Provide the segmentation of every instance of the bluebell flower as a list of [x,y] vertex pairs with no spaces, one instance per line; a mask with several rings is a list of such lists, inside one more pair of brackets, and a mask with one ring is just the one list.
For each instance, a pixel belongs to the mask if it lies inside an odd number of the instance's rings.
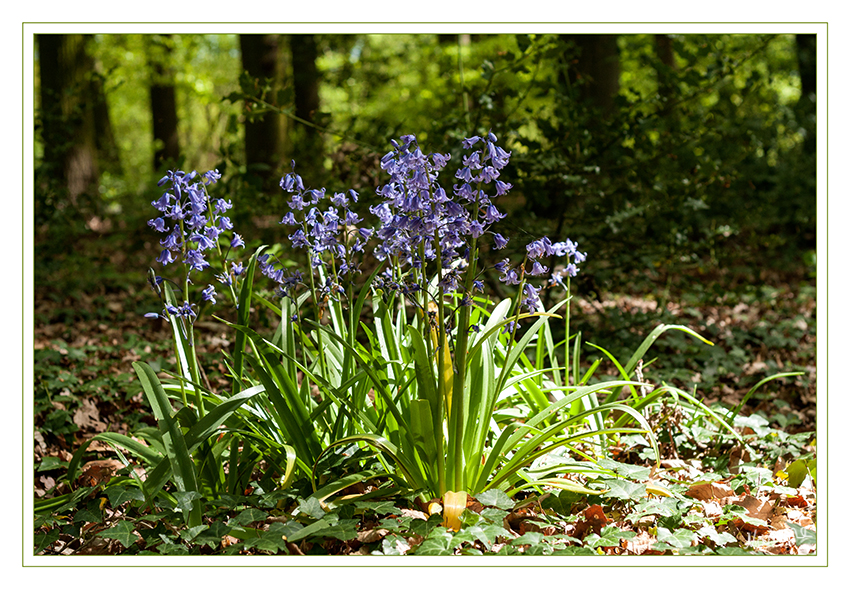
[[523,289],[523,294],[525,295],[521,303],[524,308],[531,312],[536,311],[540,305],[539,294],[540,288],[537,288],[527,282]]
[[202,296],[202,300],[211,302],[212,304],[216,304],[216,298],[215,300],[216,293],[214,288],[212,285],[208,285],[208,287],[202,291],[201,296]]
[[495,233],[493,237],[494,241],[494,245],[495,249],[501,249],[505,247],[508,243],[508,239],[504,238],[501,234]]
[[487,206],[484,218],[484,222],[488,224],[492,224],[497,222],[507,216],[504,214],[499,212],[497,208],[492,205]]
[[166,249],[161,252],[162,253],[158,256],[156,261],[164,265],[166,265],[174,261],[172,255],[171,250]]
[[536,259],[533,263],[532,270],[528,273],[532,276],[538,276],[546,274],[548,271],[548,267],[542,266]]
[[158,232],[165,232],[168,230],[165,224],[165,219],[159,217],[148,221],[148,225]]

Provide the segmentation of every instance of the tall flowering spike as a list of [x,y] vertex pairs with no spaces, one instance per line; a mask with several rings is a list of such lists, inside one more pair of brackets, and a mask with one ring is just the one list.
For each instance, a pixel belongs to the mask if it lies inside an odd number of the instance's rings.
[[[239,234],[232,233],[228,238],[224,233],[233,229],[232,221],[224,214],[233,207],[231,201],[222,198],[212,199],[207,188],[221,179],[221,174],[215,169],[200,175],[194,171],[187,173],[180,170],[170,170],[157,184],[161,187],[168,185],[164,194],[151,204],[161,215],[147,222],[155,231],[167,234],[159,241],[163,248],[156,260],[164,265],[179,261],[188,267],[184,277],[187,285],[192,283],[191,272],[200,272],[212,266],[206,258],[209,252],[221,253],[221,246],[230,243],[228,251],[245,245]],[[159,316],[173,315],[193,322],[196,317],[192,305],[186,300],[181,307],[165,306],[165,311]],[[224,271],[215,276],[219,281],[229,285],[234,284],[227,267],[228,262],[226,258],[221,262]],[[211,285],[200,293],[202,300],[215,303],[215,292]],[[228,240],[223,244],[219,243],[222,237]]]

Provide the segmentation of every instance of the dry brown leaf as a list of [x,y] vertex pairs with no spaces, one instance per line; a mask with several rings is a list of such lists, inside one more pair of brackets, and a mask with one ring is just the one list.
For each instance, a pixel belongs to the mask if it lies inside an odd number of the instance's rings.
[[426,520],[427,522],[428,517],[426,513],[422,512],[422,511],[404,508],[399,508],[403,516],[407,516],[416,519]]
[[795,509],[791,509],[786,512],[786,517],[787,519],[796,523],[801,526],[808,527],[814,526],[814,523],[811,517],[807,515],[803,512]]
[[73,422],[82,430],[92,430],[99,433],[107,430],[106,424],[101,421],[99,411],[94,401],[88,399],[84,399],[80,408],[74,413]]
[[746,509],[749,516],[765,521],[769,518],[773,511],[773,505],[768,501],[749,495],[744,495],[736,499],[729,501],[730,504],[740,505]]
[[626,541],[625,549],[628,553],[638,555],[642,554],[651,548],[651,547],[656,541],[656,539],[644,530],[640,530],[637,536]]
[[357,533],[357,541],[366,544],[376,542],[382,539],[389,533],[389,530],[377,528],[373,528],[373,529],[361,531]]
[[719,517],[723,514],[723,510],[719,503],[715,501],[703,501],[702,503],[704,510],[705,517],[712,519]]
[[711,483],[702,483],[691,486],[685,493],[686,496],[702,501],[706,501],[722,499],[728,497],[733,497],[737,494],[726,484],[710,482]]
[[79,478],[85,486],[94,486],[102,482],[106,482],[110,480],[114,473],[123,468],[123,464],[117,460],[113,459],[105,459],[103,460],[97,460],[86,463],[83,467]]
[[610,521],[605,515],[600,505],[592,505],[584,510],[583,514],[584,520],[577,523],[571,536],[578,538],[583,538],[591,530],[599,536],[603,527]]

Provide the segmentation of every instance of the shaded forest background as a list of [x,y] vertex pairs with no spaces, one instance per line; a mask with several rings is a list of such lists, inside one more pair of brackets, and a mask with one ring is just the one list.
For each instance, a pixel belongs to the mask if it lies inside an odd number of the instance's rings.
[[[154,301],[144,297],[146,270],[160,250],[146,222],[160,193],[155,184],[167,169],[217,169],[223,174],[214,195],[233,200],[232,219],[249,247],[287,241],[278,223],[286,208],[278,183],[293,161],[309,186],[359,191],[364,214],[376,200],[375,188],[387,181],[378,163],[393,138],[412,132],[426,151],[448,152],[459,162],[461,138],[492,131],[513,155],[501,178],[515,187],[500,207],[510,215],[499,225],[516,251],[485,253],[491,263],[520,251],[530,235],[574,240],[589,256],[572,288],[584,303],[576,308],[576,325],[614,351],[631,349],[660,320],[694,323],[727,345],[695,354],[708,385],[724,374],[759,378],[752,365],[778,370],[788,363],[814,370],[816,39],[814,35],[402,35],[277,34],[271,35],[38,35],[36,41],[36,155],[35,228],[36,325],[55,327],[46,336],[69,336],[85,320],[137,323]],[[744,332],[724,333],[724,316],[759,300],[769,313],[788,302],[795,310],[778,319],[757,312]],[[142,292],[135,302],[116,307],[109,297]],[[500,297],[506,287],[494,279],[488,286]],[[588,314],[605,311],[604,319],[593,323]],[[625,308],[617,296],[632,296]]]

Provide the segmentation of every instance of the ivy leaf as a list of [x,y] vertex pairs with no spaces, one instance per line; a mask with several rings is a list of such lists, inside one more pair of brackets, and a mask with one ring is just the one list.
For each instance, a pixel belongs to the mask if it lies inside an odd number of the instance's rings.
[[203,530],[194,538],[195,544],[205,545],[212,548],[218,545],[221,541],[223,537],[231,532],[231,527],[220,521],[212,521],[207,530]]
[[787,522],[789,527],[794,531],[796,546],[800,546],[804,544],[809,544],[816,545],[817,537],[815,532],[798,524],[791,522]]
[[646,485],[632,482],[620,479],[612,479],[604,481],[609,490],[605,492],[603,496],[612,497],[625,501],[638,501],[646,495]]
[[660,500],[652,498],[643,500],[635,506],[633,513],[629,514],[625,519],[630,522],[634,523],[646,516],[655,515],[663,517],[671,517],[679,512],[677,499],[673,498],[664,498]]
[[482,505],[509,510],[514,507],[515,503],[506,493],[498,489],[490,489],[479,494],[475,497]]
[[455,535],[453,546],[458,546],[466,542],[471,543],[475,541],[479,541],[489,550],[496,541],[497,537],[507,535],[506,530],[500,525],[484,521],[483,523],[477,523],[463,529]]
[[267,531],[262,534],[260,538],[253,538],[245,542],[245,548],[256,547],[257,549],[276,554],[280,551],[287,552],[286,542],[286,532],[288,529],[286,524],[279,522],[274,522]]
[[187,529],[180,532],[180,536],[185,542],[190,542],[197,537],[200,533],[209,528],[209,526],[205,524],[201,524]]
[[695,532],[702,538],[708,538],[718,546],[722,547],[728,544],[737,542],[736,538],[727,532],[718,533],[716,529],[712,526],[708,525]]
[[357,528],[359,521],[355,519],[340,519],[334,526],[323,529],[313,534],[314,536],[328,538],[333,538],[342,541],[348,541],[357,538]]
[[192,509],[192,502],[196,499],[200,498],[200,494],[196,491],[175,491],[174,495],[177,501],[177,506],[180,511],[184,513],[189,513]]
[[382,541],[381,554],[389,556],[391,555],[396,556],[404,555],[410,548],[410,546],[404,538],[393,534],[384,538]]
[[37,554],[58,540],[60,535],[60,529],[55,528],[46,533],[36,533],[34,538],[35,542],[34,554]]
[[427,520],[415,519],[410,522],[409,530],[410,532],[427,538],[433,530],[441,525],[442,521],[442,517],[438,514],[434,514]]
[[106,489],[106,493],[109,499],[110,505],[114,508],[116,508],[128,501],[137,501],[144,500],[144,496],[140,488],[134,485],[116,485]]
[[607,459],[600,459],[596,464],[601,467],[612,470],[619,475],[628,479],[643,481],[648,479],[651,472],[651,468],[619,462]]
[[88,502],[85,507],[79,509],[75,514],[73,520],[75,523],[80,522],[92,522],[99,523],[103,521],[101,510],[99,509],[97,500],[93,500]]
[[326,514],[328,516],[300,529],[287,538],[289,542],[295,542],[308,537],[337,524],[338,520],[338,516],[335,514]]
[[321,520],[326,514],[326,513],[318,499],[314,497],[310,497],[306,501],[298,498],[299,510],[303,513],[314,519]]
[[227,523],[232,526],[245,526],[256,521],[265,520],[267,516],[266,512],[253,508],[247,508],[240,512]]
[[137,538],[137,537],[134,533],[134,528],[128,521],[119,521],[112,527],[98,533],[97,535],[103,537],[117,540],[124,548],[128,548],[134,544]]
[[419,547],[416,551],[416,555],[450,555],[453,553],[450,548],[453,538],[452,534],[447,531],[443,528],[438,527],[431,530],[426,539]]
[[370,501],[358,501],[353,504],[355,508],[371,511],[378,515],[384,515],[388,514],[401,515],[402,513],[400,509],[391,501],[372,502]]
[[673,532],[666,528],[659,527],[657,533],[658,542],[652,548],[658,550],[678,549],[690,547],[692,542],[696,539],[696,534],[689,530],[680,528]]
[[520,537],[514,538],[510,543],[515,546],[526,545],[530,545],[532,546],[538,544],[543,541],[544,535],[538,532],[527,532]]

